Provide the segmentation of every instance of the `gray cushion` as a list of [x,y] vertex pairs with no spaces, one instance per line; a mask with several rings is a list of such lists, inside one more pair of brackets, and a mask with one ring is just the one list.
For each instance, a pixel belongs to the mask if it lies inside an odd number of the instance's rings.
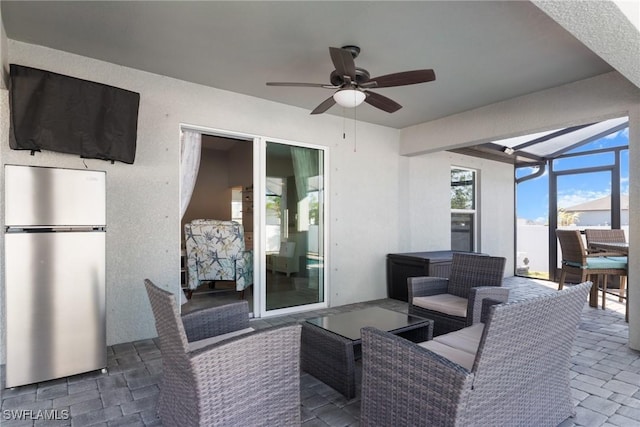
[[463,329],[439,336],[430,341],[424,342],[419,344],[420,346],[436,353],[469,370],[473,369],[473,365],[485,325],[483,323],[479,323]]
[[454,316],[466,318],[467,314],[467,307],[468,301],[467,299],[450,294],[438,294],[436,295],[421,297],[414,297],[412,303],[417,306],[430,310]]
[[463,367],[470,371],[472,369],[475,358],[475,355],[459,349],[441,343],[433,340],[418,344],[422,347],[434,352]]
[[475,355],[478,349],[484,328],[484,323],[477,323],[475,325],[461,329],[461,330],[442,335],[434,338],[433,340],[449,346],[466,352]]

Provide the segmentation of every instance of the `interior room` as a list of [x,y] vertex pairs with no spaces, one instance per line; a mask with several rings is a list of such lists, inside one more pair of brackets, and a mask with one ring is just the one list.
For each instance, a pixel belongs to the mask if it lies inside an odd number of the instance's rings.
[[[195,309],[213,305],[221,305],[239,298],[235,291],[235,282],[228,280],[210,281],[202,283],[198,288],[191,290],[188,285],[187,256],[185,241],[185,225],[196,219],[212,219],[222,221],[235,221],[242,225],[244,234],[244,250],[253,251],[253,166],[253,145],[251,141],[201,134],[201,144],[198,169],[192,192],[181,221],[181,283],[183,290],[192,302],[191,306]],[[245,296],[252,304],[251,287]]]
[[[104,334],[110,373],[4,390],[3,405],[20,407],[39,396],[81,411],[78,393],[92,397],[86,412],[72,414],[77,420],[158,424],[155,411],[162,368],[156,319],[144,279],[151,281],[186,319],[199,308],[246,303],[252,313],[251,326],[259,330],[377,305],[406,314],[409,302],[388,298],[387,256],[393,254],[450,251],[458,246],[505,259],[504,279],[515,298],[548,294],[534,279],[515,277],[524,257],[519,257],[516,164],[465,150],[493,143],[509,147],[499,141],[628,117],[628,249],[632,256],[640,245],[640,67],[637,54],[640,38],[637,3],[616,1],[232,2],[41,2],[0,0],[0,165],[0,197],[5,204],[7,165],[95,171],[105,174]],[[15,129],[10,63],[137,93],[135,159],[11,147]],[[604,310],[585,306],[573,357],[572,386],[581,424],[613,422],[620,416],[637,421],[638,390],[626,388],[630,378],[637,383],[640,345],[640,309],[632,302],[624,320],[624,303],[616,299]],[[244,247],[234,255],[234,279],[196,278],[191,286],[189,272],[201,260],[188,261],[186,226],[197,220],[235,222],[234,234]],[[338,413],[351,423],[360,421],[360,400],[349,400],[309,374],[302,375],[303,412],[307,426]],[[588,355],[608,360],[617,355],[630,362],[609,378],[584,377]],[[2,256],[0,296],[0,366],[7,364],[7,261]],[[189,186],[182,162],[195,145],[185,134],[199,134],[199,162]],[[473,205],[452,205],[452,190],[458,185],[473,189]],[[640,293],[640,264],[628,263],[628,294]],[[348,91],[355,99],[336,101],[335,93]],[[597,381],[605,397],[581,382]],[[7,232],[0,234],[0,246],[5,247]],[[310,398],[327,403],[314,408]],[[1,209],[0,220],[6,226],[6,213]]]
[[[317,303],[322,296],[322,283],[318,267],[322,265],[322,252],[317,240],[319,219],[318,186],[312,188],[312,199],[302,204],[298,203],[294,157],[300,153],[285,145],[274,143],[267,150],[267,177],[265,190],[267,218],[265,233],[266,251],[266,289],[267,309],[271,310]],[[190,199],[182,219],[182,279],[182,288],[191,303],[184,309],[191,310],[226,304],[240,298],[246,299],[253,313],[253,287],[248,287],[243,295],[239,297],[233,280],[202,281],[199,287],[191,291],[188,285],[187,256],[185,242],[184,225],[194,220],[211,219],[222,221],[234,221],[242,225],[244,240],[244,251],[254,251],[254,225],[253,146],[252,141],[214,136],[201,133],[201,153],[198,172]]]

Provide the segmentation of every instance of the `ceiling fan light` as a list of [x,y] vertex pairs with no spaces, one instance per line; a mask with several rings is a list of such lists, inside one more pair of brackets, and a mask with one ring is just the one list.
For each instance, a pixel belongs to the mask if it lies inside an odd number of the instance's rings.
[[343,107],[350,108],[356,107],[364,102],[366,97],[365,93],[359,90],[353,89],[343,89],[336,92],[333,97],[337,104]]

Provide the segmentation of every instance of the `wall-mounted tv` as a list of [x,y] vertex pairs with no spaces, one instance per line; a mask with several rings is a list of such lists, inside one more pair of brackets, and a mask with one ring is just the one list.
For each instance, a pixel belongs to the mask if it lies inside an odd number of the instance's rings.
[[10,148],[17,150],[27,150],[36,151],[47,150],[80,155],[82,157],[117,161],[132,164],[135,158],[137,135],[137,123],[140,95],[134,92],[98,83],[20,65],[10,64]]

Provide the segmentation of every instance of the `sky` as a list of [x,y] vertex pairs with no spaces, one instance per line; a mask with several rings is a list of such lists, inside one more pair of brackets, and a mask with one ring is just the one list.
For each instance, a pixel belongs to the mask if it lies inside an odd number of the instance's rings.
[[[608,172],[593,173],[562,176],[558,177],[558,208],[565,208],[610,195],[611,191],[611,178]],[[517,217],[543,223],[547,222],[549,202],[548,193],[549,178],[547,170],[541,177],[524,182],[517,186]],[[594,155],[558,160],[555,165],[556,170],[562,170],[612,164],[613,160],[613,153],[603,155]],[[628,145],[628,128],[607,136],[577,149],[572,152],[583,151],[616,146]],[[621,194],[628,194],[629,188],[628,151],[624,150],[621,157]],[[530,168],[524,168],[516,173],[518,177],[528,175],[534,171]]]

